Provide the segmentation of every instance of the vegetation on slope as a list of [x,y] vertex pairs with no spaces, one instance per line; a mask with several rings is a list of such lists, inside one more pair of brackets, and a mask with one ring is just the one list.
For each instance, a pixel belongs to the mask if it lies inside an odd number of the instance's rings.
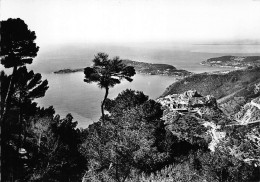
[[243,67],[256,66],[260,66],[260,56],[224,56],[220,56],[222,57],[211,58],[207,60],[202,62],[203,65],[213,66],[230,67]]
[[[183,77],[191,75],[191,72],[185,71],[187,70],[176,69],[174,66],[166,64],[156,64],[141,62],[134,61],[128,60],[121,60],[123,61],[121,62],[127,66],[133,66],[137,73],[143,74],[156,75],[174,76],[177,77]],[[69,73],[80,72],[84,71],[84,68],[81,68],[77,69],[64,69],[53,72],[56,74],[64,74]]]
[[138,62],[129,60],[124,60],[124,63],[127,65],[133,66],[137,72],[145,74],[158,75],[175,76],[187,76],[191,74],[191,73],[185,70],[182,70],[178,69],[171,65],[165,64],[155,64],[142,62]]
[[209,74],[205,73],[193,75],[176,82],[169,86],[163,94],[162,96],[173,94],[182,93],[189,90],[196,90],[203,95],[212,95],[217,98],[221,108],[225,111],[225,113],[230,115],[236,113],[240,108],[243,105],[252,98],[257,97],[255,96],[259,95],[254,92],[256,84],[260,82],[260,67],[254,67],[256,68],[251,68],[240,70],[232,71],[226,74]]

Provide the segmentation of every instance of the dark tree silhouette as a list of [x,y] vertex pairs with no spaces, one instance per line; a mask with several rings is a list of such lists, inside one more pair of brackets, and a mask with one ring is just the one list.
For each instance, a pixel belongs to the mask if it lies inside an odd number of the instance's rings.
[[[125,90],[114,99],[105,102],[105,107],[110,112],[111,116],[109,120],[105,120],[105,124],[101,126],[100,123],[95,123],[89,126],[85,142],[82,145],[82,152],[89,160],[88,166],[89,170],[84,176],[90,181],[95,181],[97,177],[101,181],[115,181],[119,182],[124,181],[131,181],[130,179],[132,174],[139,174],[144,171],[148,173],[156,170],[169,159],[167,152],[164,151],[158,141],[159,139],[162,144],[165,140],[161,137],[165,132],[165,128],[161,119],[163,112],[161,109],[161,105],[150,99],[141,92],[130,90]],[[157,133],[159,129],[163,134]]]
[[35,32],[30,30],[27,25],[24,21],[18,18],[19,19],[10,19],[1,21],[1,31],[0,29],[1,37],[0,45],[1,49],[0,56],[1,60],[1,64],[6,68],[13,68],[13,72],[11,78],[9,86],[4,102],[2,116],[2,123],[6,119],[8,107],[9,109],[10,98],[13,91],[13,84],[14,84],[13,80],[16,74],[18,67],[27,64],[31,64],[33,59],[37,54],[39,48],[34,41],[36,38]]
[[24,136],[26,132],[26,120],[36,112],[36,103],[33,103],[33,99],[39,98],[44,96],[48,88],[48,81],[46,80],[42,81],[41,78],[42,78],[41,74],[37,73],[35,75],[33,71],[28,72],[26,67],[24,66],[25,67],[20,67],[17,71],[17,75],[14,80],[14,90],[12,96],[12,102],[19,107],[19,121],[18,125],[20,125],[20,138],[23,131],[24,129]]
[[[18,109],[19,120],[20,120],[17,124],[21,123],[20,121],[24,119],[28,119],[30,116],[34,115],[37,109],[37,104],[32,100],[38,98],[39,98],[44,96],[46,91],[48,88],[48,81],[46,80],[40,80],[42,79],[41,74],[37,73],[36,74],[32,71],[27,71],[27,69],[24,65],[24,67],[21,67],[17,70],[15,79],[13,79],[13,90],[10,99],[10,109],[14,108]],[[12,75],[8,76],[3,73],[5,72],[2,72],[1,77],[1,99],[5,98],[10,84],[10,81],[12,77]],[[9,123],[7,124],[6,122],[5,129],[9,128],[8,127]],[[6,121],[10,119],[9,115],[6,119]]]
[[[26,67],[24,66],[17,69],[16,75],[13,80],[13,90],[9,101],[10,103],[8,115],[6,119],[5,125],[1,128],[3,132],[1,134],[2,139],[4,139],[2,143],[3,168],[5,168],[2,174],[3,174],[5,180],[8,181],[7,176],[10,175],[16,178],[21,178],[24,174],[23,161],[20,157],[19,150],[24,147],[27,139],[28,133],[28,129],[30,125],[30,118],[35,115],[38,109],[37,107],[37,103],[33,102],[33,99],[43,97],[45,93],[48,88],[48,84],[47,79],[43,81],[41,76],[38,72],[36,75],[33,71],[27,71]],[[12,75],[8,76],[1,72],[1,97],[5,99],[7,92]],[[12,173],[13,169],[17,172]],[[12,146],[8,145],[12,142]],[[14,160],[10,158],[18,158]],[[8,154],[12,152],[12,155]],[[12,172],[7,172],[9,170]]]
[[79,152],[78,147],[81,142],[81,135],[80,131],[77,127],[77,122],[73,121],[73,118],[71,114],[67,114],[65,118],[61,119],[59,115],[51,116],[48,112],[47,115],[33,117],[32,120],[27,142],[27,150],[32,153],[32,158],[30,158],[29,166],[29,170],[27,174],[24,179],[24,181],[60,181],[64,182],[75,181],[80,181],[85,170],[85,165],[87,162]]
[[108,54],[102,53],[98,53],[93,60],[93,64],[94,63],[92,67],[86,67],[84,70],[85,77],[84,81],[87,83],[97,82],[99,87],[102,88],[100,89],[105,88],[105,95],[101,105],[102,119],[104,123],[104,104],[107,98],[109,92],[109,88],[114,86],[117,84],[121,83],[121,79],[125,79],[130,82],[134,79],[130,78],[135,75],[135,71],[134,67],[130,66],[126,66],[119,57],[115,57],[112,59],[108,59]]
[[41,74],[37,73],[35,73],[32,71],[27,71],[27,68],[25,67],[20,67],[17,71],[17,76],[14,82],[15,87],[14,88],[13,97],[17,99],[21,99],[21,102],[26,102],[27,100],[31,100],[42,97],[44,96],[48,88],[48,81],[46,80],[43,81],[41,80],[42,78]]

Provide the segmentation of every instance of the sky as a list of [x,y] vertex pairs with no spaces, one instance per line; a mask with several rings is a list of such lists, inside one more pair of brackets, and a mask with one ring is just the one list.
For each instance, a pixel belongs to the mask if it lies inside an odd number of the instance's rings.
[[260,0],[1,0],[0,15],[1,20],[5,20],[8,18],[21,18],[27,23],[30,29],[35,31],[37,36],[37,42],[40,44],[54,44],[92,42],[94,43],[129,42],[197,42],[195,43],[205,42],[250,41],[260,41]]

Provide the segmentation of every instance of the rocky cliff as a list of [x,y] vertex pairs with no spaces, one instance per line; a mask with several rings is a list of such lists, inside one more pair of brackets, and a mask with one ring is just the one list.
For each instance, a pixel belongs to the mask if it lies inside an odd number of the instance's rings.
[[248,163],[253,164],[256,166],[260,166],[260,96],[253,99],[242,107],[242,109],[236,114],[234,118],[237,121],[230,125],[226,126],[225,130],[228,136],[218,144],[218,148],[223,151],[225,151],[234,156]]
[[205,74],[207,73],[200,74],[196,74],[185,78],[174,83],[168,87],[162,96],[164,97],[168,95],[175,94],[179,94],[189,90],[194,89],[203,95],[210,95],[214,96],[217,100],[220,109],[227,115],[231,116],[238,112],[241,108],[244,105],[252,99],[260,95],[259,89],[260,87],[259,82],[260,84],[260,66],[255,68],[251,68],[240,70],[234,71],[224,74]]
[[246,110],[252,113],[248,115],[247,111],[241,118],[239,118],[238,122],[233,124],[234,125],[229,125],[224,128],[225,134],[226,132],[226,137],[221,140],[215,147],[219,149],[221,151],[233,156],[250,164],[252,164],[256,166],[260,166],[260,121],[253,117],[252,118],[248,117],[255,112],[258,116],[259,118],[259,111],[251,110],[251,108],[247,108],[250,110]]
[[249,103],[245,104],[243,108],[236,114],[235,114],[234,118],[239,124],[244,125],[253,123],[258,122],[259,122],[260,125],[260,97],[259,97],[250,101]]
[[211,96],[202,96],[196,91],[191,90],[180,94],[173,94],[157,99],[157,102],[161,103],[164,110],[163,119],[165,122],[165,127],[181,140],[185,140],[191,143],[197,143],[201,141],[207,141],[208,147],[211,151],[215,151],[216,149],[234,156],[241,160],[243,160],[248,163],[256,165],[260,165],[260,96],[253,99],[244,105],[240,111],[231,119],[219,109],[216,99]]
[[201,96],[197,91],[191,90],[180,94],[175,94],[169,95],[165,97],[157,99],[157,102],[161,103],[164,110],[163,118],[162,118],[165,122],[166,128],[170,131],[181,140],[186,140],[192,143],[197,143],[203,141],[208,141],[208,145],[210,150],[214,151],[216,146],[225,136],[225,132],[221,130],[224,126],[233,122],[218,108],[216,99],[210,95],[206,96]]

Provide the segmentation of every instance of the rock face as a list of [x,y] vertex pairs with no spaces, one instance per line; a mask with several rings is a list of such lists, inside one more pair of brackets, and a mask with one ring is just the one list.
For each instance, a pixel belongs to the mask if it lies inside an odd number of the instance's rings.
[[162,119],[165,121],[166,128],[169,130],[181,140],[188,140],[192,142],[200,140],[206,140],[210,137],[209,149],[214,151],[215,147],[225,136],[225,132],[221,131],[222,126],[225,124],[230,123],[230,121],[222,112],[217,106],[217,102],[215,98],[209,95],[204,97],[194,90],[190,90],[181,94],[175,94],[169,95],[163,98],[157,99],[157,102],[161,103],[164,110],[164,114]]
[[158,102],[165,106],[169,107],[169,109],[179,111],[191,111],[195,109],[193,108],[196,108],[204,106],[217,106],[217,103],[215,98],[209,95],[205,97],[204,97],[194,90],[191,90],[187,91],[182,94],[174,94],[166,96],[167,97],[157,99]]
[[221,130],[221,126],[219,125],[217,125],[211,122],[207,122],[203,123],[203,126],[208,128],[209,126],[210,130],[209,129],[208,133],[211,137],[211,141],[208,146],[208,147],[211,151],[215,151],[216,146],[226,137],[226,132]]
[[225,131],[227,132],[227,136],[220,142],[219,142],[217,146],[220,150],[225,151],[231,155],[250,164],[254,164],[256,166],[260,166],[260,96],[253,99],[249,102],[236,114],[234,118],[237,121],[232,124],[226,126]]
[[260,95],[260,66],[255,68],[247,69],[233,71],[226,74],[196,74],[178,81],[169,86],[163,94],[164,97],[168,95],[175,94],[175,93],[180,94],[184,92],[192,89],[196,90],[203,95],[213,95],[217,100],[219,108],[228,116],[232,116],[238,112],[243,106],[254,98]]
[[244,125],[245,125],[253,123],[260,122],[260,83],[256,83],[254,89],[254,94],[257,96],[258,94],[258,97],[257,97],[256,97],[249,102],[244,105],[239,112],[234,115],[234,118],[239,124]]
[[244,106],[235,116],[234,118],[239,124],[244,125],[245,125],[258,122],[260,123],[260,97],[254,99],[253,100],[245,105]]
[[257,94],[259,93],[260,95],[260,82],[256,84],[255,85],[254,93]]
[[191,143],[198,143],[202,141],[207,141],[208,147],[213,153],[218,147],[218,150],[233,156],[250,164],[254,164],[256,166],[260,166],[260,96],[253,99],[244,106],[235,116],[232,121],[219,109],[215,98],[211,96],[206,96],[204,97],[194,90],[190,90],[181,94],[173,94],[156,100],[162,105],[164,112],[163,119],[165,122],[165,127],[180,140],[185,140]]
[[227,131],[227,137],[226,137],[221,141],[217,144],[218,149],[231,155],[250,164],[254,164],[256,166],[260,166],[260,133],[259,122],[258,124],[242,125],[237,125],[232,127],[232,130]]

